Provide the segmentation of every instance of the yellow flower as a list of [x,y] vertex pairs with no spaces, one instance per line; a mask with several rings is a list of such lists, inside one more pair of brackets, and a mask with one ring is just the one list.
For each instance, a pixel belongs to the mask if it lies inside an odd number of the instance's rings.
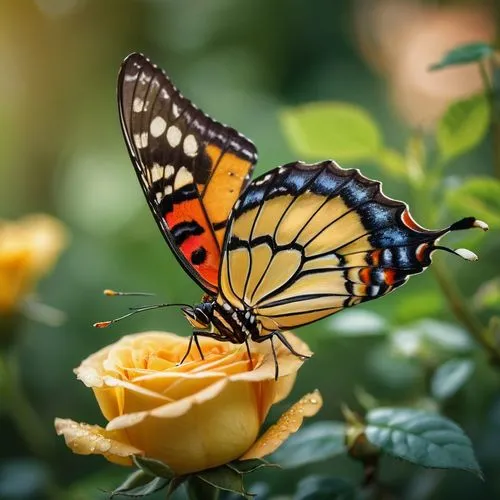
[[[304,398],[281,419],[277,427],[272,428],[258,441],[259,432],[271,406],[286,397],[292,389],[297,371],[304,362],[281,345],[276,345],[279,365],[279,379],[274,381],[275,369],[270,343],[252,344],[252,365],[249,361],[245,347],[205,338],[199,340],[205,357],[203,361],[194,347],[184,364],[178,365],[187,349],[188,339],[170,333],[148,332],[128,336],[90,356],[75,371],[78,378],[87,386],[92,388],[104,416],[110,423],[104,428],[56,418],[55,425],[57,433],[64,435],[67,445],[77,454],[103,454],[109,461],[131,466],[131,455],[138,454],[163,461],[178,474],[186,474],[218,466],[239,458],[257,458],[271,453],[293,432],[299,428],[304,416],[313,415],[320,409],[322,402],[318,392]],[[294,348],[305,355],[310,355],[309,347],[289,332],[287,338]]]
[[15,311],[24,297],[34,290],[37,281],[51,269],[67,241],[66,231],[61,223],[52,217],[40,214],[25,217],[15,222],[0,220],[0,315]]

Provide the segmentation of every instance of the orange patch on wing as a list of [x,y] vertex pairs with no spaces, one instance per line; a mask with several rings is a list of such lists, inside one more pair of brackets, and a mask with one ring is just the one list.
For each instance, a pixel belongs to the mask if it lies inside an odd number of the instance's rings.
[[[218,274],[220,263],[220,252],[218,244],[213,234],[211,226],[206,216],[198,199],[193,199],[174,204],[172,211],[167,213],[165,217],[166,222],[171,230],[177,224],[183,222],[190,222],[194,221],[202,227],[204,231],[201,235],[189,235],[179,247],[180,250],[187,260],[206,281],[216,289],[218,288]],[[200,264],[193,264],[191,258],[192,253],[201,247],[205,248],[206,254],[206,259]]]
[[371,262],[374,266],[378,266],[380,261],[380,257],[382,250],[380,249],[375,249],[371,254]]
[[384,279],[387,285],[393,285],[395,282],[396,274],[396,270],[390,268],[388,269],[384,269]]
[[426,252],[429,246],[427,243],[422,243],[424,244],[419,245],[416,251],[416,256],[418,261],[422,263],[425,259]]
[[424,230],[421,226],[417,224],[410,214],[407,208],[401,213],[401,218],[404,224],[409,228],[413,230],[418,231],[420,232]]
[[[205,150],[212,163],[213,174],[203,193],[203,202],[209,218],[212,223],[219,223],[227,220],[231,211],[239,196],[243,186],[247,180],[246,177],[252,167],[252,163],[233,154],[228,152],[222,152],[220,148],[210,143]],[[215,232],[220,246],[222,246],[225,232],[225,227]]]
[[363,268],[359,271],[359,276],[363,283],[368,284],[371,282],[371,269],[367,267]]

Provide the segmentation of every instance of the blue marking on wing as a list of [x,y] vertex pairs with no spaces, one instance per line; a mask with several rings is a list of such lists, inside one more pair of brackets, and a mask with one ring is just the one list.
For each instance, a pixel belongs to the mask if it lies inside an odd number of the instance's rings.
[[358,208],[358,210],[362,218],[364,225],[367,227],[375,229],[384,227],[395,223],[396,214],[393,208],[382,206],[376,202],[371,201]]
[[352,177],[344,176],[340,176],[335,174],[326,168],[311,184],[310,189],[313,193],[320,195],[334,197],[342,187],[352,179]]
[[287,188],[287,191],[293,194],[297,194],[303,191],[306,186],[311,180],[314,176],[318,174],[318,169],[298,169],[294,170],[289,170],[290,174],[285,176],[282,180],[281,185]]
[[372,234],[371,239],[374,245],[382,248],[396,246],[401,246],[409,243],[410,238],[407,232],[399,228],[389,227]]

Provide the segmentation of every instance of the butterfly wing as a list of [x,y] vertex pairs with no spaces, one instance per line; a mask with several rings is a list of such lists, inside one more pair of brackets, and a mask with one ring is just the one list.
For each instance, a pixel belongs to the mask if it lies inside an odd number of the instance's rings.
[[230,219],[221,268],[220,291],[225,300],[238,308],[250,307],[266,331],[297,327],[317,320],[346,308],[384,295],[405,283],[410,275],[423,271],[430,263],[430,257],[438,239],[450,230],[463,229],[478,225],[474,218],[464,219],[442,231],[428,231],[414,222],[405,203],[388,198],[382,193],[380,183],[363,177],[356,169],[345,170],[331,161],[315,164],[292,163],[276,169],[252,182],[236,205]]
[[118,80],[118,101],[121,125],[132,162],[151,210],[162,233],[181,264],[194,280],[209,294],[217,291],[221,248],[225,233],[228,216],[240,194],[250,181],[251,173],[257,160],[257,152],[254,145],[235,130],[211,119],[180,94],[163,71],[153,64],[141,54],[132,54],[123,62]]

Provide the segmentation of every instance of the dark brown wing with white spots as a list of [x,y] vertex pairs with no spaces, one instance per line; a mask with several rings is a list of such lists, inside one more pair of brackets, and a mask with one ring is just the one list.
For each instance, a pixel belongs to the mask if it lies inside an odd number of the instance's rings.
[[132,54],[123,62],[118,80],[118,102],[122,129],[132,161],[149,205],[164,236],[180,262],[193,279],[207,292],[216,293],[218,286],[218,273],[220,262],[220,253],[229,214],[240,194],[249,182],[253,167],[257,160],[257,151],[253,144],[235,130],[211,119],[180,94],[163,71],[153,64],[141,54]]

